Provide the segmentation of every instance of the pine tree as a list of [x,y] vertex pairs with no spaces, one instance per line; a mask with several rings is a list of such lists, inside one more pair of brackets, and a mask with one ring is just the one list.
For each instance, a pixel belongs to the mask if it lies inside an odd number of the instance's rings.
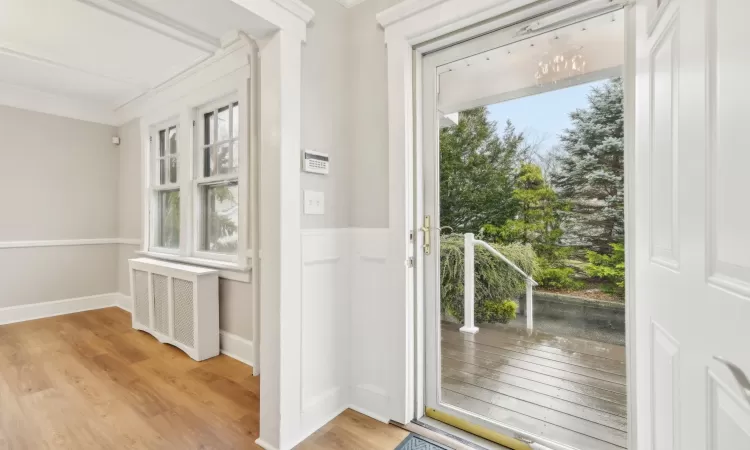
[[561,136],[561,147],[563,151],[557,170],[552,175],[552,181],[561,198],[569,202],[571,209],[564,213],[565,244],[584,246],[599,253],[609,253],[611,249],[610,243],[624,241],[624,201],[623,88],[621,79],[615,78],[600,87],[593,88],[588,98],[589,106],[571,113],[573,127],[565,130]]
[[483,225],[492,224],[501,225],[516,215],[517,202],[513,197],[514,174],[518,165],[519,155],[526,151],[523,135],[516,132],[511,123],[507,122],[502,137],[496,134],[496,123],[488,118],[487,108],[481,107],[461,112],[458,125],[442,129],[440,133],[440,201],[441,227],[450,227],[450,232],[457,233],[478,232]]
[[525,244],[531,244],[538,256],[544,258],[552,258],[562,234],[560,226],[560,211],[565,210],[565,205],[558,200],[556,192],[552,188],[545,180],[540,167],[531,163],[523,163],[520,168],[515,183],[513,198],[518,202],[518,212],[515,218],[508,221],[497,230],[500,240],[506,243],[519,242]]

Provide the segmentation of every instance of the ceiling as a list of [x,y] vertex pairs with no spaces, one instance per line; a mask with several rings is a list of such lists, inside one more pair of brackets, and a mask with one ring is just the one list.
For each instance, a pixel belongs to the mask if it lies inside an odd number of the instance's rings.
[[212,55],[221,45],[221,38],[237,30],[247,31],[256,36],[272,31],[270,26],[241,6],[228,0],[0,0],[0,103],[54,114],[65,102],[67,110],[74,110],[81,119],[115,124],[114,110]]

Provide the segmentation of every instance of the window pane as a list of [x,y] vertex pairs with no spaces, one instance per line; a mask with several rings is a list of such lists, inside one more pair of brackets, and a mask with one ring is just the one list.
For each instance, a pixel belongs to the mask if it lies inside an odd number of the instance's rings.
[[158,144],[159,148],[159,156],[164,156],[165,152],[165,148],[166,144],[165,139],[165,130],[160,130],[159,133],[159,140]]
[[239,166],[239,142],[235,140],[232,144],[232,172],[236,172],[238,170]]
[[218,109],[218,141],[229,140],[229,106]]
[[238,186],[237,181],[218,185],[205,185],[201,187],[204,208],[202,250],[211,252],[232,254],[237,252],[238,238],[238,215],[239,211]]
[[165,159],[159,159],[158,162],[159,167],[158,171],[159,183],[161,185],[165,184],[166,180],[166,174],[167,168]]
[[159,191],[157,194],[157,201],[156,216],[157,226],[154,236],[154,245],[158,247],[179,249],[180,227],[180,211],[179,207],[180,201],[180,195],[179,190],[173,190],[171,191]]
[[234,168],[233,157],[233,152],[231,151],[232,145],[230,144],[224,144],[219,148],[218,155],[218,174],[229,174],[235,172]]
[[213,119],[214,115],[213,111],[208,113],[204,114],[204,126],[203,130],[204,134],[204,145],[208,145],[214,142],[214,121]]
[[234,138],[238,137],[239,133],[239,112],[238,103],[234,103],[232,109],[232,137]]
[[177,129],[176,127],[172,127],[170,128],[169,129],[169,153],[174,154],[178,153],[177,152]]
[[217,174],[217,152],[215,147],[208,147],[204,149],[204,161],[203,168],[204,166],[203,175],[205,177],[209,177]]
[[170,157],[169,160],[170,167],[169,170],[169,177],[170,183],[176,183],[178,178],[178,162],[177,157]]

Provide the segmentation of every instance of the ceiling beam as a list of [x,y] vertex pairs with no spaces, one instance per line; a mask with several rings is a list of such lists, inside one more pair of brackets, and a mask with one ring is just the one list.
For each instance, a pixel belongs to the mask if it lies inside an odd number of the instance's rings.
[[169,17],[144,6],[132,0],[77,0],[82,3],[121,19],[148,29],[186,45],[207,53],[212,53],[220,47],[220,39],[188,26]]

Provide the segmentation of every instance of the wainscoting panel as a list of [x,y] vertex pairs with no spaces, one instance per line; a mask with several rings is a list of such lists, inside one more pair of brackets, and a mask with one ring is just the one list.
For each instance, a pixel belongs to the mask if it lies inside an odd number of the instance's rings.
[[350,234],[348,229],[320,229],[316,230],[304,230],[301,235],[302,254],[301,343],[301,429],[304,436],[312,433],[341,412],[349,403],[350,308]]
[[387,277],[386,264],[388,229],[355,229],[351,230],[352,234],[351,291],[351,396],[352,408],[379,420],[387,422],[389,415],[389,388],[392,384],[389,378],[388,355],[398,343],[394,342],[393,334],[382,325],[389,323],[386,308],[381,307],[387,291],[386,286]]

